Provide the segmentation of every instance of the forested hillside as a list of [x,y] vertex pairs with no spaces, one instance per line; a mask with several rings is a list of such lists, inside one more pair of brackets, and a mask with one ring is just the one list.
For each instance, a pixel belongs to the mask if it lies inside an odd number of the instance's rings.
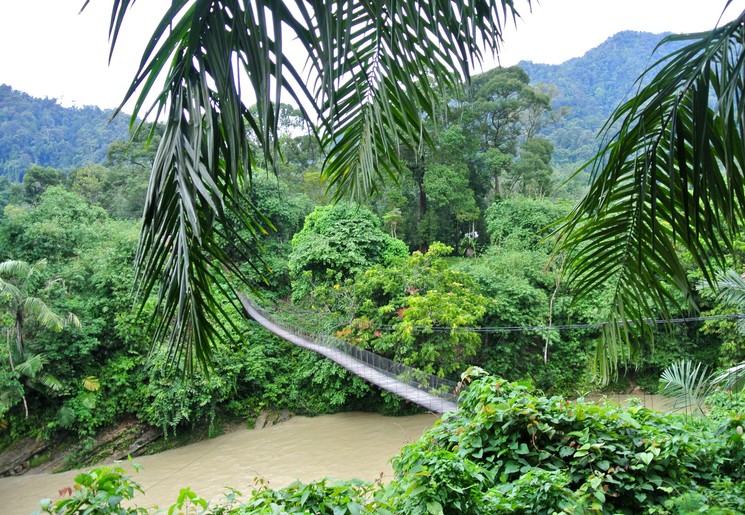
[[37,99],[3,84],[0,88],[0,175],[17,182],[21,181],[24,173],[32,165],[57,168],[67,171],[88,164],[100,163],[105,159],[107,147],[114,141],[125,138],[128,131],[128,121],[126,116],[119,117],[110,123],[111,111],[104,111],[96,107],[66,108],[59,105],[55,99]]
[[596,136],[614,108],[634,91],[636,78],[659,58],[675,48],[669,44],[655,52],[655,48],[667,34],[654,34],[642,32],[625,31],[618,33],[584,55],[557,65],[540,64],[527,61],[520,62],[519,66],[527,72],[534,86],[544,84],[552,97],[551,104],[557,117],[555,123],[545,125],[539,133],[554,144],[553,161],[558,168],[578,164],[590,158],[600,148]]
[[[582,56],[558,65],[549,65],[524,61],[519,64],[527,73],[533,86],[544,85],[551,98],[555,121],[542,127],[538,132],[554,145],[553,162],[556,167],[562,168],[579,163],[590,158],[598,147],[595,137],[609,114],[623,98],[627,97],[640,73],[653,62],[652,56],[655,47],[665,35],[626,31],[617,34]],[[107,146],[115,140],[124,138],[127,133],[127,118],[122,116],[109,123],[111,112],[88,106],[81,108],[64,108],[53,99],[38,99],[13,89],[7,85],[0,85],[0,175],[19,182],[29,165],[49,166],[68,171],[86,164],[103,162]]]

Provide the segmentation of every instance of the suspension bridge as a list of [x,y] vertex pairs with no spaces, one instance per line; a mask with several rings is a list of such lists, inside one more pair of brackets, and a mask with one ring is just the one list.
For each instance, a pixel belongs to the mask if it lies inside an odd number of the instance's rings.
[[316,335],[310,334],[297,327],[291,327],[259,306],[243,294],[239,294],[239,298],[247,314],[267,330],[295,345],[315,352],[333,361],[345,369],[370,383],[435,413],[443,413],[457,410],[456,383],[401,364],[360,348],[345,341],[328,335]]

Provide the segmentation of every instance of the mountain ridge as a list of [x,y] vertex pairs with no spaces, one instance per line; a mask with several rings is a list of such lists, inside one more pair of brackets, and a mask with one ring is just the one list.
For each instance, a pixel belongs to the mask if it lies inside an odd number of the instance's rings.
[[[640,74],[658,58],[674,48],[669,44],[652,55],[656,47],[668,33],[655,34],[635,31],[620,31],[580,56],[558,64],[544,64],[521,60],[518,65],[527,72],[533,85],[538,85],[551,91],[553,112],[562,114],[557,121],[542,128],[540,134],[554,145],[553,164],[560,169],[573,168],[591,158],[598,149],[597,135],[614,108],[631,93]],[[67,172],[87,164],[104,162],[109,144],[128,137],[128,117],[120,116],[109,122],[113,111],[92,106],[78,107],[63,107],[54,99],[39,99],[4,84],[0,88],[0,175],[19,182],[31,164],[55,167]]]
[[658,48],[661,42],[669,33],[653,33],[633,31],[622,31],[615,34],[596,47],[589,50],[582,56],[570,59],[560,64],[542,64],[523,60],[517,64],[527,72],[533,85],[542,84],[552,92],[552,105],[554,112],[562,115],[558,121],[542,129],[539,133],[554,144],[553,162],[558,166],[571,166],[588,161],[598,149],[597,135],[614,109],[634,92],[636,81],[643,72],[666,54],[680,47],[681,43],[667,43]]
[[14,181],[21,181],[24,173],[32,165],[58,168],[67,172],[85,165],[104,162],[109,144],[127,138],[129,124],[127,116],[111,119],[114,110],[104,110],[94,106],[74,107],[62,107],[56,99],[40,99],[14,89],[9,85],[3,83],[0,87],[0,175]]

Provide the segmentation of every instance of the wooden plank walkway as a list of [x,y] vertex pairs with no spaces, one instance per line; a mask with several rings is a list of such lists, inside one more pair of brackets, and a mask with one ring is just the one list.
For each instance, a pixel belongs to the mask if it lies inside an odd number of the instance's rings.
[[315,352],[335,362],[350,372],[383,389],[436,413],[443,413],[457,410],[458,407],[456,403],[400,381],[353,357],[341,350],[326,346],[313,341],[307,337],[296,334],[278,325],[264,316],[245,295],[239,294],[242,305],[250,317],[272,333],[298,346]]

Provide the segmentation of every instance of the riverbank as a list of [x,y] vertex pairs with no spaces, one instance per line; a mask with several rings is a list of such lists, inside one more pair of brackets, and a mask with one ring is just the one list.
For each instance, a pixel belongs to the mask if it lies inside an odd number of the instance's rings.
[[[134,497],[137,506],[166,508],[175,501],[180,488],[189,486],[202,497],[219,499],[228,486],[247,492],[259,479],[274,487],[284,486],[296,480],[305,482],[326,477],[341,479],[358,478],[371,481],[381,478],[385,481],[393,477],[389,461],[404,445],[417,439],[439,417],[427,414],[401,417],[390,417],[369,413],[342,413],[315,417],[294,417],[281,423],[261,429],[240,429],[213,439],[135,459],[144,468],[136,474],[129,463],[121,464],[144,489],[147,494]],[[77,470],[58,474],[30,474],[14,477],[0,478],[0,501],[5,515],[27,515],[37,509],[42,498],[58,499],[60,490],[72,486]]]

